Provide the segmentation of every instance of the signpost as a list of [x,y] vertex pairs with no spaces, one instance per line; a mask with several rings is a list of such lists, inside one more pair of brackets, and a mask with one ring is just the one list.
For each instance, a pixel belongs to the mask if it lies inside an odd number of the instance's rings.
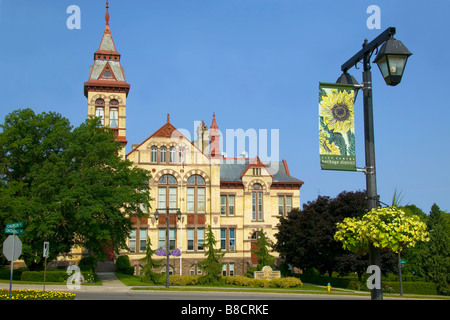
[[10,234],[7,239],[3,243],[3,253],[7,260],[11,262],[10,279],[9,300],[11,300],[12,289],[13,269],[14,265],[14,261],[18,259],[22,252],[22,243],[17,234],[23,234],[23,224],[24,223],[20,222],[13,223],[7,224],[5,229],[5,233]]
[[45,291],[46,273],[46,264],[47,258],[49,254],[49,242],[44,242],[43,253],[43,257],[45,258],[44,265],[44,284],[43,291]]

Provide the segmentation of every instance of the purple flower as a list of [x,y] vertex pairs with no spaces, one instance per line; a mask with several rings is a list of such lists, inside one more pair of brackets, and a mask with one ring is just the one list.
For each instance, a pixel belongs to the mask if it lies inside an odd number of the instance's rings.
[[181,256],[181,252],[180,249],[177,248],[175,249],[170,252],[170,255],[175,256]]
[[161,248],[158,248],[156,251],[156,255],[161,256],[166,256],[165,250]]

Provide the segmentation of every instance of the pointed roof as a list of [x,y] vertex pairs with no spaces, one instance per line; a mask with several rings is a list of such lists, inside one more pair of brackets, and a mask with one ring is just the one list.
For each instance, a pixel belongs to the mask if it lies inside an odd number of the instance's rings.
[[116,49],[109,26],[109,3],[108,0],[106,2],[106,11],[105,18],[106,26],[98,49],[94,54],[94,64],[90,68],[89,80],[84,85],[84,92],[86,97],[89,90],[116,92],[124,92],[128,94],[130,86],[125,80],[124,70],[120,63],[121,56]]

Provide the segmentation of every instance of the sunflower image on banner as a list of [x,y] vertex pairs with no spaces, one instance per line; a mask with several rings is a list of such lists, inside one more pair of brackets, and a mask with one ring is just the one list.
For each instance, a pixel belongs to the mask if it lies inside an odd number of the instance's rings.
[[320,154],[321,169],[326,170],[337,170],[356,171],[355,141],[354,122],[354,110],[355,90],[353,85],[344,85],[333,83],[319,83],[319,132]]

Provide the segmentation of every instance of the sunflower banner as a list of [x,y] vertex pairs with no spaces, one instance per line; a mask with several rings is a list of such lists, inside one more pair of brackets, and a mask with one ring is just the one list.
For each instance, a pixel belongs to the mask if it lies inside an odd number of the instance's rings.
[[355,89],[353,85],[347,85],[332,83],[319,83],[319,132],[320,154],[321,170],[335,170],[356,171],[355,141],[354,120],[354,111]]

